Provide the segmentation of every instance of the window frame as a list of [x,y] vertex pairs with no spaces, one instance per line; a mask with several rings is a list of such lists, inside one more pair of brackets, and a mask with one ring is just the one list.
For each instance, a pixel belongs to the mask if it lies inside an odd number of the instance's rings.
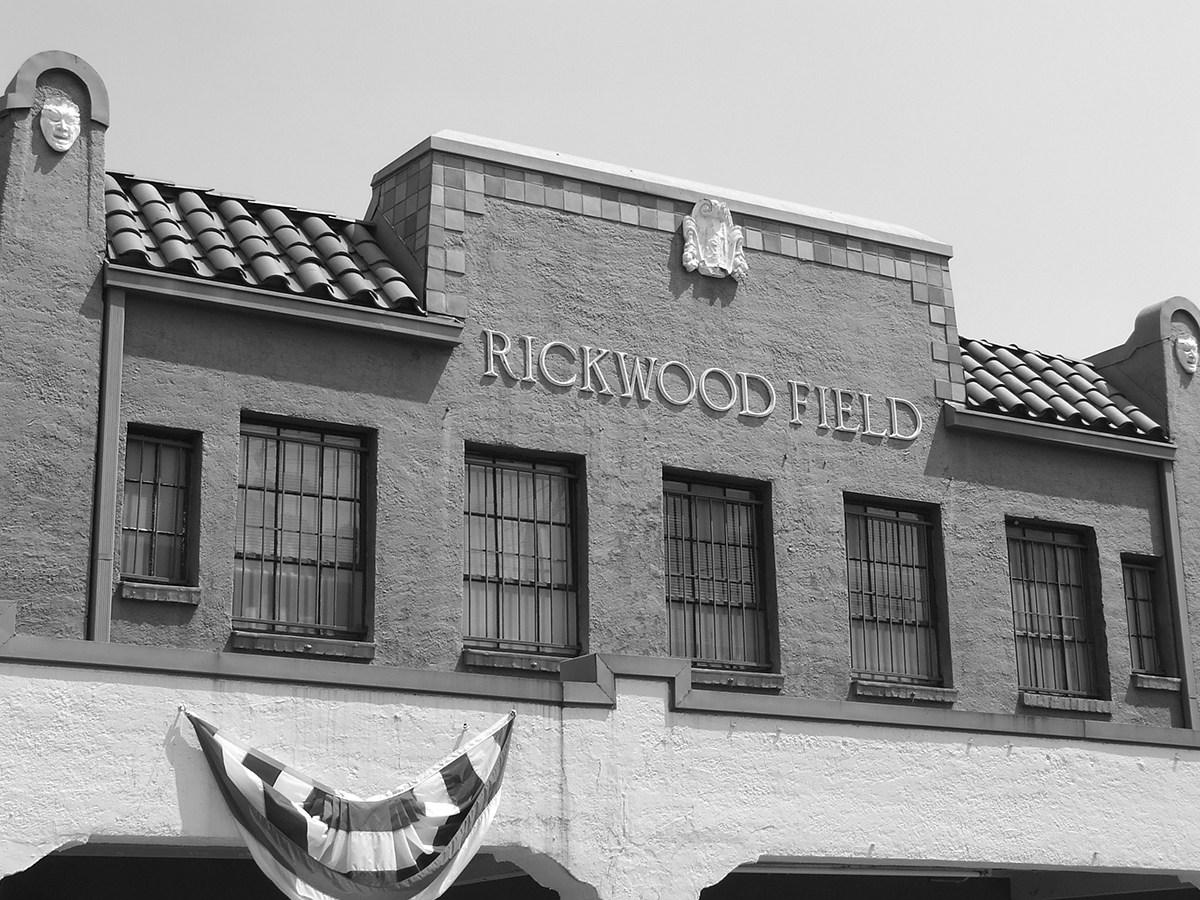
[[[845,544],[847,619],[849,634],[849,661],[852,680],[929,687],[951,687],[953,683],[951,651],[948,629],[948,597],[946,582],[944,547],[942,533],[941,508],[938,504],[845,491],[843,495],[843,513]],[[935,643],[931,659],[936,669],[931,676],[879,671],[857,666],[854,659],[853,613],[850,570],[850,517],[856,515],[901,523],[901,518],[890,519],[870,514],[871,508],[902,514],[921,516],[919,523],[924,530],[927,586],[930,615],[927,627]],[[873,618],[877,623],[883,620],[877,615]]]
[[[1106,663],[1107,657],[1106,631],[1100,586],[1099,561],[1094,530],[1089,526],[1010,516],[1006,518],[1005,530],[1008,571],[1018,691],[1085,699],[1109,700],[1109,691]],[[1077,548],[1080,555],[1079,566],[1084,620],[1084,640],[1070,642],[1087,647],[1087,678],[1091,681],[1090,689],[1075,689],[1037,682],[1036,676],[1027,684],[1022,680],[1020,641],[1022,636],[1018,629],[1017,591],[1013,565],[1012,546],[1014,541]],[[1013,534],[1017,531],[1034,531],[1074,536],[1076,543],[1054,541]],[[1064,675],[1069,685],[1069,675],[1066,668],[1066,643],[1064,630],[1062,665]],[[1051,630],[1049,637],[1053,649],[1055,636]],[[1039,615],[1031,610],[1023,615]]]
[[[1167,599],[1169,592],[1163,558],[1141,554],[1123,553],[1121,557],[1122,569],[1122,584],[1126,607],[1126,632],[1129,642],[1131,672],[1135,674],[1175,677],[1177,671],[1175,659],[1175,625]],[[1131,569],[1147,572],[1150,596],[1144,600],[1149,603],[1153,635],[1134,635],[1134,620],[1130,617],[1131,605],[1129,573]],[[1134,649],[1135,637],[1144,640],[1151,640],[1158,659],[1158,668],[1139,667]]]
[[[464,653],[503,654],[515,657],[572,658],[587,652],[588,621],[586,552],[587,544],[586,466],[583,456],[466,442],[463,451],[462,528],[462,583],[460,632]],[[472,465],[488,467],[490,474],[502,470],[566,478],[568,483],[566,502],[570,572],[567,580],[560,583],[501,576],[479,575],[470,570],[470,518],[480,514],[471,512],[470,482]],[[486,598],[485,603],[495,603],[497,635],[469,633],[471,600],[468,595],[468,584],[481,583],[501,589],[506,583],[515,583],[534,590],[536,608],[541,612],[537,594],[541,590],[574,592],[574,635],[568,634],[566,643],[549,640],[527,640],[502,637],[500,624],[503,599],[500,595]],[[490,522],[504,519],[493,509],[482,514]],[[499,555],[495,571],[504,569]],[[534,621],[540,624],[541,616],[535,613]],[[536,512],[532,523],[538,524]],[[546,467],[540,474],[537,466]]]
[[[200,529],[202,440],[200,433],[132,422],[128,422],[126,427],[122,458],[121,489],[121,516],[116,528],[120,552],[118,576],[121,583],[168,588],[197,586],[199,575],[199,535]],[[178,578],[126,571],[127,559],[125,549],[126,520],[128,505],[125,494],[129,479],[129,449],[131,441],[181,448],[188,454],[181,469],[187,480],[184,492],[184,510],[180,559],[181,571]]]
[[[690,659],[693,667],[704,670],[761,673],[777,673],[779,664],[777,598],[775,575],[774,534],[772,527],[772,490],[769,482],[684,469],[664,467],[662,474],[662,508],[663,596],[668,653],[674,657]],[[762,658],[755,661],[741,661],[688,654],[689,647],[674,647],[671,607],[673,603],[682,603],[686,612],[689,603],[694,606],[699,602],[681,595],[679,600],[673,600],[670,591],[671,568],[668,499],[671,495],[726,500],[750,504],[755,511],[754,526],[756,530],[755,564],[761,576],[755,586],[757,604],[761,611],[758,640],[762,648]],[[751,498],[728,497],[725,491],[746,492]],[[690,491],[679,491],[669,488],[670,484],[683,484],[691,487]],[[678,573],[682,577],[699,577]]]
[[[307,432],[329,437],[358,441],[357,449],[345,444],[317,442],[322,446],[341,450],[358,449],[358,545],[361,555],[360,567],[362,589],[357,601],[361,622],[357,628],[288,621],[284,619],[261,620],[239,615],[238,581],[242,557],[235,544],[232,556],[234,582],[231,607],[233,635],[248,640],[253,648],[285,649],[291,642],[300,642],[302,647],[335,647],[340,644],[366,644],[373,640],[374,631],[376,483],[377,432],[373,429],[322,421],[297,419],[243,411],[238,430],[238,461],[236,477],[235,531],[243,530],[245,526],[240,510],[243,492],[246,488],[244,467],[245,451],[243,444],[246,437],[273,438],[269,431],[276,429],[275,439],[288,439],[282,432]],[[325,500],[322,475],[317,496]],[[318,550],[318,573],[321,567]],[[300,439],[299,443],[314,443]],[[255,627],[258,623],[269,627]],[[319,593],[316,602],[319,610]]]

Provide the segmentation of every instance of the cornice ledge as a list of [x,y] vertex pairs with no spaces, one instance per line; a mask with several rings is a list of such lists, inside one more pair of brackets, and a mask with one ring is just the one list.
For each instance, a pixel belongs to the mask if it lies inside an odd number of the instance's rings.
[[378,310],[293,294],[285,294],[222,282],[207,281],[176,274],[105,263],[105,285],[167,300],[213,305],[247,313],[294,318],[325,325],[385,333],[448,346],[461,345],[464,323],[451,317],[431,315],[425,317],[387,310]]
[[1087,431],[1056,424],[1024,420],[998,414],[967,409],[951,402],[944,402],[943,407],[947,428],[1067,445],[1079,449],[1165,460],[1174,460],[1177,450],[1174,444],[1138,438]]

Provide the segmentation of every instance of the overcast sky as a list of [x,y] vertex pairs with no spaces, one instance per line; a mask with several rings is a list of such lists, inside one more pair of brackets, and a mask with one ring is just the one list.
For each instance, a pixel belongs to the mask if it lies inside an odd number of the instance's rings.
[[432,132],[449,128],[909,226],[955,247],[951,266],[961,333],[1081,357],[1123,342],[1139,308],[1177,294],[1200,302],[1200,2],[1024,2],[552,3],[367,3],[265,2],[155,3],[9,0],[0,30],[0,83],[38,50],[61,49],[80,55],[97,69],[111,94],[108,168],[356,217],[365,213],[372,174]]

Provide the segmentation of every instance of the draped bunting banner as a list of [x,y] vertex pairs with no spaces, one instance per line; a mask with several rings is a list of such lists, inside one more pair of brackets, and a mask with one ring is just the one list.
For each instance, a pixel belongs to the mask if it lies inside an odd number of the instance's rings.
[[514,716],[513,712],[395,793],[364,799],[331,789],[274,760],[188,713],[212,772],[254,860],[275,885],[292,900],[432,900],[446,891],[477,851],[497,809]]

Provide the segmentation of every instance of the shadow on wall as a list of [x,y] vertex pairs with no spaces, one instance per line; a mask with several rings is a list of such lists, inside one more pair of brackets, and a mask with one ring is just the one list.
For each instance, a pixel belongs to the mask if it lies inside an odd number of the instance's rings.
[[182,304],[139,302],[132,297],[128,303],[125,357],[157,360],[172,366],[188,366],[201,372],[216,371],[268,379],[287,384],[306,384],[336,391],[367,394],[416,402],[428,402],[449,361],[453,349],[363,331],[328,327],[251,315],[232,315]]
[[1143,462],[1124,457],[1052,444],[1041,444],[1032,441],[947,430],[944,417],[939,417],[936,427],[931,430],[931,442],[924,473],[929,478],[944,478],[963,483],[983,485],[1019,493],[1067,499],[1085,498],[1096,501],[1123,504],[1137,497],[1156,496],[1154,462],[1148,459]]

